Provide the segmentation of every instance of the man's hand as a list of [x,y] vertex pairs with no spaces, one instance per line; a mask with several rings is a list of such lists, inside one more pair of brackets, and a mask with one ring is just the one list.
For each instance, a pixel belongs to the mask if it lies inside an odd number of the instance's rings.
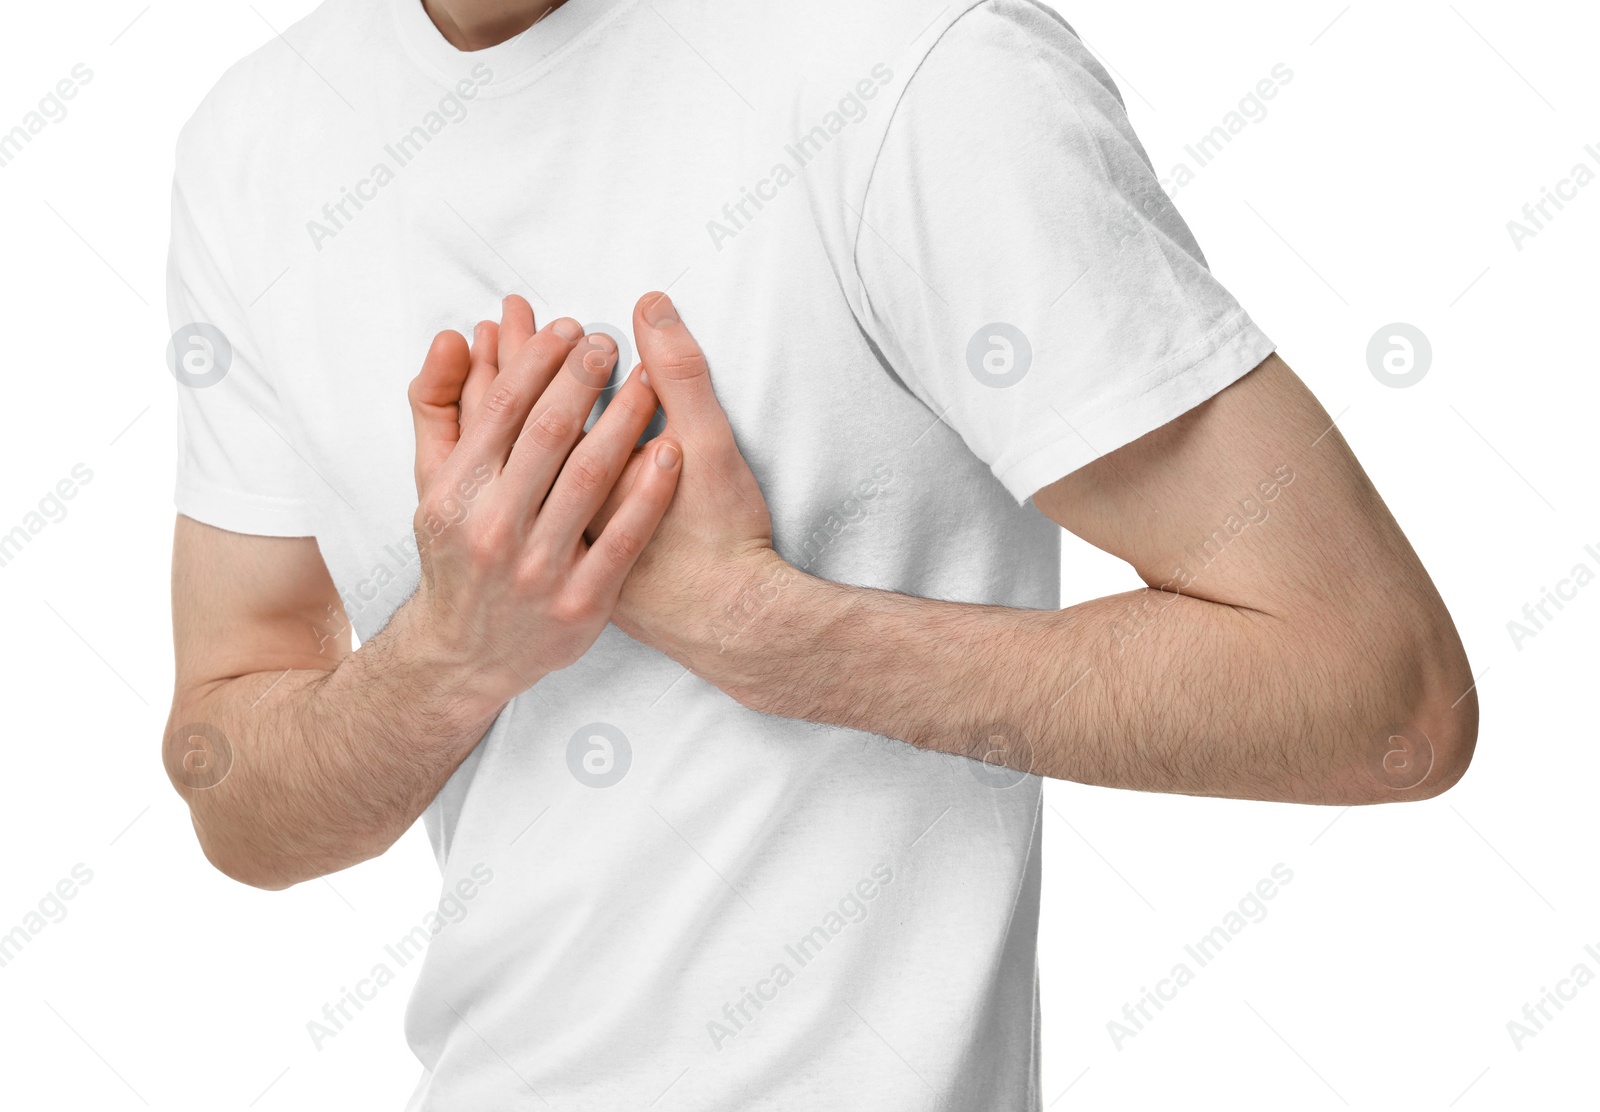
[[672,438],[684,447],[683,473],[672,505],[625,583],[613,620],[624,631],[704,675],[711,670],[713,658],[749,624],[747,614],[783,585],[792,572],[773,550],[771,521],[761,490],[737,446],[726,415],[714,393],[706,358],[666,294],[651,293],[638,300],[634,315],[634,330],[644,372],[666,412],[666,429],[630,462],[629,467],[589,531],[614,528],[614,516],[633,497],[632,486],[649,475],[651,454],[657,441]]
[[429,656],[446,662],[447,670],[474,676],[473,689],[499,704],[581,656],[607,624],[625,578],[672,500],[681,456],[670,434],[656,439],[640,457],[625,496],[618,498],[603,530],[586,539],[584,531],[612,490],[658,403],[643,375],[631,375],[587,435],[582,425],[608,380],[617,354],[614,341],[602,334],[583,336],[580,324],[564,317],[531,334],[532,315],[522,298],[507,298],[502,325],[480,324],[471,351],[457,332],[438,335],[409,393],[416,427],[418,508],[414,524],[421,554],[422,584],[395,619],[400,630],[425,642]]
[[417,441],[419,588],[383,629],[351,654],[347,627],[322,632],[340,602],[314,538],[247,537],[179,517],[174,544],[173,604],[177,673],[165,748],[168,775],[188,804],[203,851],[220,870],[248,884],[274,889],[343,868],[382,852],[412,823],[481,738],[508,699],[585,652],[606,623],[625,575],[669,504],[680,468],[671,438],[652,445],[604,531],[587,542],[582,532],[612,487],[657,405],[642,377],[625,385],[594,430],[581,429],[616,357],[608,337],[582,338],[576,321],[561,319],[536,334],[527,302],[510,297],[503,322],[479,325],[472,348],[455,332],[439,335],[410,391]]

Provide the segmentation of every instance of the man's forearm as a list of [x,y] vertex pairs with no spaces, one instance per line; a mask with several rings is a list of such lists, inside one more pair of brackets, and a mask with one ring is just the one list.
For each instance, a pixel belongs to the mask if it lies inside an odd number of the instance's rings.
[[756,710],[885,734],[923,747],[984,759],[1036,774],[1131,789],[1302,802],[1359,803],[1433,795],[1460,776],[1447,707],[1458,697],[1428,665],[1427,628],[1416,629],[1417,643],[1380,649],[1362,641],[1357,624],[1311,631],[1257,611],[1151,589],[1086,602],[1062,611],[1036,611],[935,601],[831,583],[783,567],[738,622],[689,660],[698,672]]
[[[383,852],[412,823],[492,723],[499,709],[477,694],[456,666],[429,659],[406,634],[404,607],[389,627],[330,671],[298,669],[280,673],[259,673],[222,680],[178,706],[168,732],[168,765],[190,808],[206,856],[227,874],[258,887],[279,888],[352,865]],[[183,726],[204,722],[224,734],[229,751],[220,753]],[[198,774],[185,773],[185,757],[202,744],[208,748]]]
[[[585,422],[610,378],[617,343],[563,316],[535,331],[532,308],[520,297],[507,297],[500,326],[479,326],[472,347],[454,331],[438,334],[408,392],[416,437],[418,587],[379,633],[351,655],[345,630],[331,636],[306,626],[336,612],[338,593],[313,537],[247,537],[179,516],[174,541],[175,696],[165,744],[168,775],[189,805],[206,856],[227,874],[260,887],[283,887],[381,854],[417,818],[512,698],[580,658],[605,628],[625,579],[673,499],[683,451],[668,436],[635,457],[635,447],[658,407],[644,376],[630,376],[586,433]],[[639,465],[605,528],[586,544],[582,534],[634,458]],[[344,656],[331,660],[330,640]]]

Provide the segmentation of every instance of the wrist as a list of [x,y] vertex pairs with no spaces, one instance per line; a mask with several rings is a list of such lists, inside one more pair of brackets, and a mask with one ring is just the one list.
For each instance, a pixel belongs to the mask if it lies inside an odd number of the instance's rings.
[[782,713],[786,704],[785,685],[794,674],[793,662],[813,652],[819,633],[829,622],[841,588],[793,567],[768,548],[732,579],[719,612],[700,641],[691,670],[750,708],[768,713]]
[[[507,691],[503,680],[504,666],[498,662],[486,667],[478,657],[482,644],[464,644],[431,615],[416,594],[399,608],[378,636],[363,649],[371,649],[407,688],[465,721],[488,721],[496,715],[518,691]],[[515,681],[523,687],[530,686],[543,676],[518,677]]]

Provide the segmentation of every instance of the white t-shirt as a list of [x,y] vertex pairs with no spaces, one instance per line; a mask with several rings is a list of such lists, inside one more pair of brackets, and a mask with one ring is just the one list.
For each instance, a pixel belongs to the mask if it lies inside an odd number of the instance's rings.
[[[945,599],[1049,609],[1058,606],[1059,530],[1027,501],[1037,489],[1186,411],[1256,366],[1273,347],[1208,271],[1196,242],[1161,191],[1108,76],[1059,17],[1026,0],[570,1],[515,40],[467,55],[448,45],[415,0],[332,0],[229,72],[186,127],[178,148],[170,297],[180,379],[178,511],[233,532],[316,536],[358,635],[369,639],[414,589],[412,433],[404,391],[435,331],[495,316],[503,292],[523,292],[541,315],[611,326],[631,356],[630,308],[644,291],[667,287],[709,356],[715,387],[771,508],[778,552],[820,577]],[[1039,781],[875,735],[758,715],[611,627],[579,662],[514,700],[425,813],[445,887],[406,1027],[423,1069],[412,1109],[671,1109],[1038,1109]]]

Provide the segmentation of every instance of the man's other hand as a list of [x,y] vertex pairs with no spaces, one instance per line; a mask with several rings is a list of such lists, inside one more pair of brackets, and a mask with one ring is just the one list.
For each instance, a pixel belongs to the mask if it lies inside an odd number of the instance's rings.
[[726,414],[715,395],[706,357],[665,293],[649,293],[636,303],[633,325],[644,374],[666,413],[666,429],[631,460],[625,474],[590,527],[590,537],[612,526],[643,475],[658,441],[671,439],[681,445],[684,457],[677,492],[655,535],[624,584],[613,621],[626,632],[703,675],[712,673],[716,655],[745,629],[751,613],[781,590],[794,572],[773,552],[771,519],[759,485],[737,445]]
[[617,352],[615,343],[603,334],[585,336],[578,322],[563,317],[534,332],[532,312],[521,298],[511,297],[499,327],[487,321],[476,329],[473,347],[456,331],[439,333],[408,393],[415,423],[418,506],[414,521],[421,557],[421,584],[395,618],[398,628],[445,666],[471,664],[475,694],[503,703],[550,672],[572,664],[589,648],[610,619],[625,578],[656,529],[679,481],[681,454],[671,433],[652,441],[601,531],[584,534],[616,483],[658,405],[643,376],[630,376],[590,432],[582,427],[610,376]]

